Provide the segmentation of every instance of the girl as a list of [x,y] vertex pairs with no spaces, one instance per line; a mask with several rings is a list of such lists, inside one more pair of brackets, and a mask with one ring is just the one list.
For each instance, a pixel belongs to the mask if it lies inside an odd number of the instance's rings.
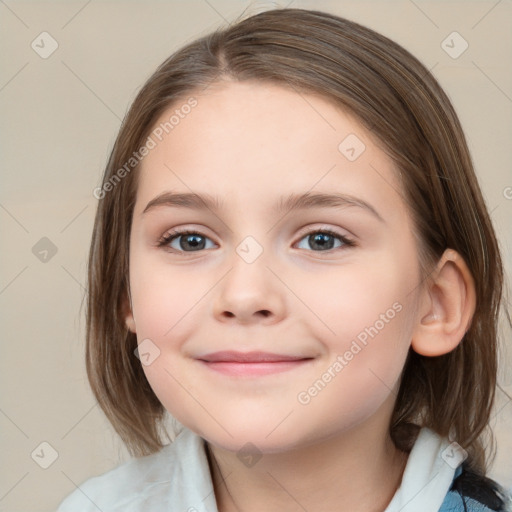
[[[255,15],[186,45],[162,64],[140,91],[123,123],[96,195],[99,202],[90,254],[86,353],[88,377],[98,402],[135,459],[85,482],[62,503],[58,511],[179,511],[260,512],[285,511],[358,512],[511,510],[505,490],[485,476],[490,461],[483,447],[495,394],[497,367],[497,328],[503,280],[501,257],[459,121],[444,91],[420,62],[396,43],[354,22],[317,11],[284,8]],[[163,426],[167,411],[180,425],[172,443]]]

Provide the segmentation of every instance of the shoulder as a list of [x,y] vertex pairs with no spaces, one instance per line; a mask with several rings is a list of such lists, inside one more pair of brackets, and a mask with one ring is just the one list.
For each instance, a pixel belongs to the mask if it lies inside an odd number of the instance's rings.
[[203,510],[205,496],[213,490],[202,438],[184,427],[172,443],[165,446],[158,452],[147,456],[135,458],[101,475],[90,478],[78,486],[60,505],[56,512],[98,512],[129,512],[137,510],[154,511],[167,509],[172,510],[176,508]]
[[512,512],[512,497],[506,490],[493,480],[470,471],[464,464],[458,468],[451,486],[447,495],[439,512]]

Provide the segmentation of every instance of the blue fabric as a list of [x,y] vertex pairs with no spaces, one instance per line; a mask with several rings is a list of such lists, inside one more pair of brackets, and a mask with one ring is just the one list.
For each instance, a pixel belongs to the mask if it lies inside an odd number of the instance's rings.
[[[504,503],[502,507],[498,508],[490,508],[490,506],[470,497],[463,495],[458,491],[453,489],[453,484],[452,482],[452,487],[446,496],[438,512],[498,512],[510,510],[510,505]],[[463,473],[463,467],[459,466],[454,475],[453,482]],[[511,499],[507,495],[506,498]]]
[[456,492],[450,491],[447,495],[439,511],[440,512],[495,512],[494,510],[484,505],[479,502],[467,497],[463,498]]

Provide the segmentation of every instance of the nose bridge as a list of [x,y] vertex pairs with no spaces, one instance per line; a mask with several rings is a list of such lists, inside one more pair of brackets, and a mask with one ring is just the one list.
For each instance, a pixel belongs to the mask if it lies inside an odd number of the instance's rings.
[[244,294],[244,288],[247,294],[254,293],[257,289],[268,286],[268,277],[271,273],[266,266],[272,266],[272,249],[267,238],[263,239],[262,235],[246,235],[238,244],[234,246],[234,251],[229,260],[230,267],[232,268],[228,276],[228,281],[240,283],[241,288],[237,291]]
[[255,214],[254,221],[235,223],[231,226],[234,236],[235,243],[233,245],[234,253],[230,261],[231,265],[236,265],[236,270],[243,274],[247,272],[249,276],[260,277],[260,281],[267,281],[269,278],[276,279],[271,270],[277,272],[283,263],[282,245],[283,239],[279,233],[279,227],[277,223],[267,216],[263,210],[261,210]]
[[[246,235],[236,247],[235,251],[239,258],[248,265],[251,265],[258,260],[266,260],[270,251],[268,244],[268,238],[263,239],[262,235],[256,235],[258,239],[252,235]],[[265,255],[263,259],[261,255]],[[263,247],[265,243],[266,248]]]
[[232,221],[230,227],[232,232],[233,248],[234,253],[228,258],[230,267],[234,267],[230,273],[242,279],[246,276],[250,279],[257,279],[257,284],[267,285],[272,288],[272,281],[279,287],[279,280],[274,274],[280,274],[280,269],[284,269],[286,255],[281,252],[286,248],[281,244],[285,238],[279,232],[281,221],[271,218],[260,205],[260,209],[250,214],[241,214],[238,219]]
[[260,262],[257,266],[259,269],[262,259],[267,262],[273,257],[272,252],[275,244],[271,241],[275,235],[277,230],[272,228],[272,223],[265,211],[265,206],[261,203],[251,203],[247,198],[238,198],[235,210],[236,214],[226,219],[226,223],[231,231],[230,239],[233,243],[232,247],[234,251],[232,258],[232,264],[240,260],[247,265],[252,266],[255,262]]

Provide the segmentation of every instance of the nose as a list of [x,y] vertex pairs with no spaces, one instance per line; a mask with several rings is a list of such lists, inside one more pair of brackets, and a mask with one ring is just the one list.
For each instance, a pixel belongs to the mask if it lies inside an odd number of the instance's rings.
[[261,256],[255,261],[248,263],[237,255],[233,260],[233,264],[225,277],[219,282],[214,301],[214,313],[218,321],[242,324],[262,323],[267,324],[273,324],[282,320],[286,313],[285,287],[275,274],[267,265],[266,257]]

